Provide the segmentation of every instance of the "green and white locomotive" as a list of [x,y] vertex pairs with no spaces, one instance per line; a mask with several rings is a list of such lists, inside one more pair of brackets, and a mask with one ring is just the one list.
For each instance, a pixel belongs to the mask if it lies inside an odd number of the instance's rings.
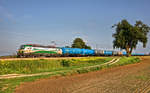
[[45,56],[49,57],[50,56],[61,56],[62,55],[62,51],[61,48],[56,47],[52,46],[45,46],[34,44],[27,44],[25,45],[21,45],[20,49],[18,50],[18,54],[16,54],[20,57],[34,57]]

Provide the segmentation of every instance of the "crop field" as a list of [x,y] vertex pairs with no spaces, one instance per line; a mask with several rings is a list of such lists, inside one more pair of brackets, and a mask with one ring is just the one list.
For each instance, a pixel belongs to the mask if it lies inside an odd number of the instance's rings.
[[[0,73],[1,75],[10,74],[32,74],[46,72],[55,72],[53,73],[48,75],[44,75],[28,77],[17,78],[7,79],[0,79],[0,93],[13,93],[13,92],[16,87],[17,86],[21,84],[21,82],[25,82],[32,81],[42,78],[47,78],[51,76],[64,75],[62,76],[66,75],[78,73],[78,74],[85,73],[102,69],[111,68],[124,65],[136,63],[141,61],[140,60],[138,57],[120,57],[118,61],[119,62],[117,62],[113,64],[110,63],[109,65],[105,63],[109,63],[111,60],[115,59],[112,57],[82,57],[84,58],[62,59],[55,59],[51,60],[47,59],[26,60],[1,60],[0,63]],[[54,73],[57,71],[63,71],[60,73]],[[17,92],[20,93],[26,93],[24,92]],[[119,58],[117,57],[116,57],[117,60]],[[105,64],[107,65],[102,65]],[[58,93],[57,91],[56,93]]]
[[3,74],[14,74],[12,73],[19,74],[23,74],[21,73],[29,74],[33,73],[48,72],[54,71],[63,70],[70,68],[76,68],[80,67],[89,66],[93,65],[102,64],[111,60],[113,58],[111,57],[105,57],[107,58],[101,57],[89,57],[87,58],[70,59],[59,59],[51,60],[45,59],[29,60],[1,60],[0,63],[0,72],[1,76]]

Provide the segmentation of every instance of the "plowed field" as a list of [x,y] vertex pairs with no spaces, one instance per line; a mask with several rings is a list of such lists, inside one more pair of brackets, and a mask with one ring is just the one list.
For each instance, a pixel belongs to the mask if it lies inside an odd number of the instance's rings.
[[15,92],[18,93],[150,93],[150,57],[141,57],[142,61],[142,62],[136,64],[132,64],[124,66],[118,67],[113,68],[99,71],[76,75],[70,76],[58,77],[54,77],[47,79],[43,79],[33,82],[21,84],[21,86],[17,87]]

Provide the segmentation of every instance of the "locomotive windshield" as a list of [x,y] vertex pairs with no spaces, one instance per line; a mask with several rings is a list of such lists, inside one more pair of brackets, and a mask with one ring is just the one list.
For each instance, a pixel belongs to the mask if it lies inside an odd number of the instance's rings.
[[20,49],[24,49],[25,48],[23,44],[22,46],[21,44]]

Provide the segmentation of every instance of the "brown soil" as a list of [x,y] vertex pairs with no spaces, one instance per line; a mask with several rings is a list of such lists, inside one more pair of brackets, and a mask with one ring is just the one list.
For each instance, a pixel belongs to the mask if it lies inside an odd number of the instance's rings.
[[82,74],[70,76],[60,77],[56,78],[42,79],[34,82],[26,83],[23,84],[17,88],[16,89],[16,93],[150,93],[150,57],[141,57],[142,61],[141,63],[134,64],[118,67],[113,68],[99,71]]

